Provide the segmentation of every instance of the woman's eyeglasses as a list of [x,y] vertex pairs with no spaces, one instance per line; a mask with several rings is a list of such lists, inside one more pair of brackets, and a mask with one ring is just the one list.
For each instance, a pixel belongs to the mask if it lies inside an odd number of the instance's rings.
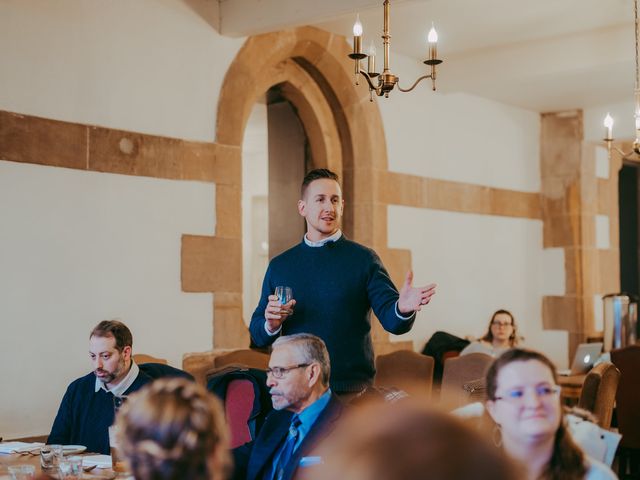
[[512,323],[511,323],[496,321],[495,320],[491,322],[493,326],[501,327],[505,327],[512,326]]
[[[524,404],[526,388],[516,388],[511,390],[507,391],[505,395],[495,397],[495,400],[502,400],[515,405]],[[532,388],[537,398],[544,400],[556,397],[560,391],[560,387],[556,385],[540,385]]]

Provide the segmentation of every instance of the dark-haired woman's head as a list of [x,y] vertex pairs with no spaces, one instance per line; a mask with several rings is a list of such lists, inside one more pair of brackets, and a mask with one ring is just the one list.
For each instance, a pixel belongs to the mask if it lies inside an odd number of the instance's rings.
[[495,311],[491,318],[486,333],[481,339],[497,346],[507,344],[511,347],[515,347],[518,342],[518,336],[516,322],[511,312],[503,309]]

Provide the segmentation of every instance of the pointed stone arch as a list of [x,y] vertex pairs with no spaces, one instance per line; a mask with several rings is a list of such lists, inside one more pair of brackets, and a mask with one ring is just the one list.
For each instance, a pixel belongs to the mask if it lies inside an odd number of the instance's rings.
[[[386,146],[381,117],[377,104],[369,100],[368,90],[363,86],[354,86],[353,64],[346,59],[350,49],[344,38],[313,27],[301,28],[255,36],[247,40],[228,69],[220,92],[216,129],[216,144],[226,157],[226,164],[235,165],[226,181],[216,184],[217,237],[241,242],[241,149],[246,124],[257,99],[269,89],[277,84],[285,97],[297,110],[309,142],[315,167],[329,167],[341,175],[346,202],[344,229],[348,236],[379,251],[383,259],[390,253],[387,247],[387,205],[379,199],[378,181],[387,170]],[[241,320],[241,292],[214,292],[214,348],[246,347],[246,330]],[[387,337],[376,322],[374,329],[374,340],[383,340]],[[408,255],[395,255],[393,263],[407,264]],[[242,271],[241,256],[238,256],[236,270]]]

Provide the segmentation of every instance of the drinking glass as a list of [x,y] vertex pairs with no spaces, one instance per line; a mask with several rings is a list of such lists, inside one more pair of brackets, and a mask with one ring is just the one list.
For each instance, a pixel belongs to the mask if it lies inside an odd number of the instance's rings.
[[[282,306],[291,301],[293,297],[291,288],[287,286],[277,286],[275,289],[275,294],[278,298],[278,299]],[[284,308],[283,311],[284,314]]]
[[35,478],[35,466],[28,464],[19,464],[17,465],[10,465],[8,468],[9,473],[12,480],[31,480]]
[[40,450],[40,460],[41,468],[46,471],[51,469],[57,466],[59,462],[63,457],[63,449],[62,445],[43,445]]
[[78,456],[74,456],[72,457],[68,457],[60,461],[58,466],[59,478],[61,480],[79,480],[82,476],[82,457]]
[[115,425],[111,425],[108,429],[110,448],[110,452],[112,463],[112,468],[114,472],[127,472],[126,463],[121,455],[120,449],[117,442],[117,435],[118,427]]

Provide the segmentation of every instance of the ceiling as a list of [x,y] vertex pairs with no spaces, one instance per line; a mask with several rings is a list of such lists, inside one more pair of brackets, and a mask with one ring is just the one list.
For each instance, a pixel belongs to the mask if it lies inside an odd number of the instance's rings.
[[[439,33],[438,54],[445,62],[439,69],[438,90],[445,93],[465,92],[539,112],[591,107],[632,100],[634,84],[634,57],[633,0],[391,0],[391,66],[393,71],[393,53],[400,53],[421,62],[426,52],[426,34],[433,21]],[[378,53],[382,51],[382,0],[219,0],[219,30],[224,35],[241,36],[309,24],[350,37],[355,14],[359,13],[364,29],[363,46],[367,47],[372,39],[376,40]]]

